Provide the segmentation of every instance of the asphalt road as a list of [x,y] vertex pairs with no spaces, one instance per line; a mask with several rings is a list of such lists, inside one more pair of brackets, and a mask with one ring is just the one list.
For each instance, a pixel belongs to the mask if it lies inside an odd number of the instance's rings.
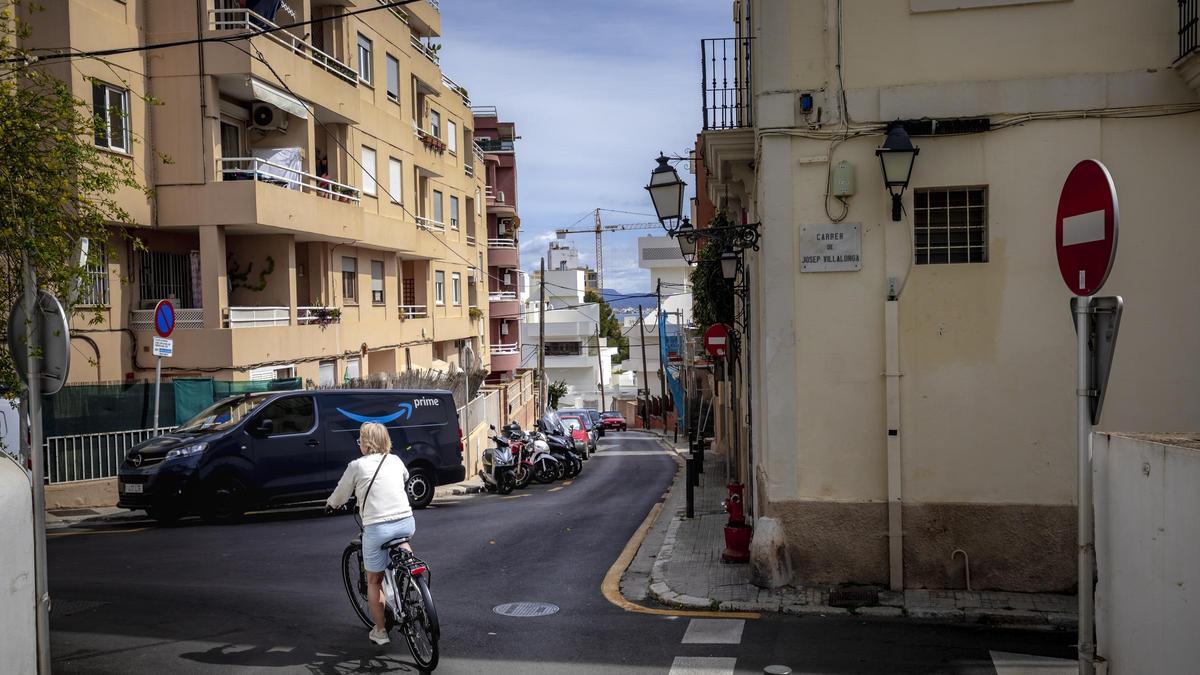
[[[899,621],[775,616],[733,623],[628,612],[608,602],[599,591],[605,574],[675,474],[676,464],[649,436],[610,433],[580,477],[568,484],[535,486],[507,497],[485,494],[447,498],[418,513],[414,547],[433,569],[433,590],[442,626],[440,673],[698,673],[759,672],[768,664],[787,664],[796,672],[850,673],[895,672],[996,673],[990,651],[1069,656],[1070,635],[927,625]],[[387,648],[374,647],[347,602],[338,567],[342,549],[358,530],[352,517],[323,517],[317,509],[255,515],[238,525],[207,526],[194,521],[173,527],[128,523],[56,531],[49,543],[54,671],[60,673],[298,673],[416,672],[410,654],[398,634]],[[554,603],[561,611],[549,616],[518,618],[494,614],[494,606],[519,601]]]

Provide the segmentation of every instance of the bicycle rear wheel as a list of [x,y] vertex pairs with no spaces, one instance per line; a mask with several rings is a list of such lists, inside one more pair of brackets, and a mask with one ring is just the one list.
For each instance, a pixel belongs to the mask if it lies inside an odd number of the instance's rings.
[[396,576],[406,576],[408,580],[396,580],[403,584],[404,619],[402,629],[411,652],[418,665],[425,670],[431,671],[436,668],[439,657],[438,643],[440,635],[440,631],[437,613],[425,575],[409,576],[405,571],[398,571]]

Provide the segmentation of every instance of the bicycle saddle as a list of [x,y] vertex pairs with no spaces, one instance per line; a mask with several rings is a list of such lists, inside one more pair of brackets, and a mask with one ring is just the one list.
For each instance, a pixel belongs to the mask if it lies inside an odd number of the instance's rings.
[[399,538],[394,538],[382,544],[380,548],[383,550],[387,550],[408,542],[410,541],[410,537],[397,537]]

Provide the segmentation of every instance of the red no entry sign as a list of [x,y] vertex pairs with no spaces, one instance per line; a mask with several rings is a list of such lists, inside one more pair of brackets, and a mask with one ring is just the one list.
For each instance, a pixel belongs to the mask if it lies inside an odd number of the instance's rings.
[[154,327],[155,331],[160,337],[165,338],[170,336],[175,326],[175,313],[174,308],[171,302],[167,300],[161,300],[155,305],[154,316]]
[[1092,296],[1103,286],[1112,267],[1117,243],[1119,213],[1117,196],[1112,178],[1105,166],[1096,160],[1080,161],[1069,174],[1063,186],[1058,206],[1055,233],[1056,252],[1061,275],[1069,290],[1077,296]]
[[729,333],[727,328],[721,324],[712,324],[706,331],[704,337],[704,345],[707,352],[714,358],[723,358],[728,353]]

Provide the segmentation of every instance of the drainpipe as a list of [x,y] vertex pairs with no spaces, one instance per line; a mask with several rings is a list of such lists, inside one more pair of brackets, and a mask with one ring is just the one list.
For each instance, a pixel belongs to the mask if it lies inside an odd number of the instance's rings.
[[904,586],[903,571],[902,488],[900,427],[900,384],[898,332],[898,298],[890,295],[885,304],[885,346],[887,478],[888,500],[889,582],[891,591],[902,591]]

